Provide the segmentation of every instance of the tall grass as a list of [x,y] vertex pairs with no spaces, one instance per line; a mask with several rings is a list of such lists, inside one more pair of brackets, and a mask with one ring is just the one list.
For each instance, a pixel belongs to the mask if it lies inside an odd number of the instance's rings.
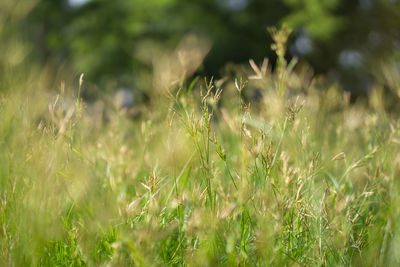
[[223,84],[210,78],[202,82],[185,83],[164,93],[143,111],[140,118],[132,120],[111,106],[106,108],[106,119],[91,112],[80,96],[83,79],[75,89],[76,105],[68,105],[68,94],[63,90],[53,97],[41,88],[40,79],[7,83],[8,88],[0,96],[0,263],[5,266],[68,266],[97,265],[118,266],[187,265],[191,266],[348,265],[362,266],[366,265],[393,266],[400,264],[399,152],[400,136],[398,117],[385,111],[382,99],[375,94],[365,103],[350,104],[348,96],[336,87],[324,88],[305,71],[293,71],[296,61],[287,63],[284,57],[287,31],[272,30],[279,62],[275,72],[270,70],[266,61],[260,66],[251,60],[252,74]]

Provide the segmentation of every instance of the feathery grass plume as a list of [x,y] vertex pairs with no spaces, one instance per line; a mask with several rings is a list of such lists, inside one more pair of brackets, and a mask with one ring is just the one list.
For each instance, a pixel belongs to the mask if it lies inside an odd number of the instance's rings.
[[296,64],[298,59],[294,58],[288,64],[285,58],[287,46],[288,38],[293,31],[285,26],[284,26],[279,30],[274,27],[269,27],[268,30],[274,42],[271,46],[271,48],[277,55],[277,67],[278,83],[277,88],[279,96],[283,96],[286,94],[286,90],[287,78],[290,73]]
[[154,76],[153,83],[155,90],[162,91],[169,90],[183,84],[184,79],[193,74],[198,68],[209,51],[211,46],[208,40],[199,36],[193,35],[186,35],[181,41],[177,47],[172,53],[161,58],[156,58],[153,60]]

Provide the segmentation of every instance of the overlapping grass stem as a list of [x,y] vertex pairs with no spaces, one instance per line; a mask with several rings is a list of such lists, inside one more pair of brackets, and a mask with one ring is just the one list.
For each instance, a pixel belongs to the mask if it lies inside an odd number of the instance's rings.
[[[397,116],[381,109],[374,98],[368,100],[371,104],[349,104],[348,97],[335,87],[319,90],[316,82],[307,82],[308,88],[298,85],[302,78],[294,70],[296,62],[287,63],[284,57],[288,31],[272,30],[279,62],[275,71],[270,70],[266,60],[260,68],[253,60],[250,65],[255,73],[222,84],[211,78],[200,84],[198,80],[165,93],[137,119],[132,120],[117,110],[109,108],[107,120],[95,121],[78,94],[75,106],[69,107],[63,93],[49,101],[49,95],[40,89],[40,82],[15,83],[16,87],[33,88],[0,95],[0,263],[5,266],[39,265],[44,266],[151,266],[155,265],[198,266],[366,265],[393,266],[400,264],[399,154],[400,126]],[[254,90],[261,95],[256,100],[250,97]],[[83,88],[81,75],[79,91]]]

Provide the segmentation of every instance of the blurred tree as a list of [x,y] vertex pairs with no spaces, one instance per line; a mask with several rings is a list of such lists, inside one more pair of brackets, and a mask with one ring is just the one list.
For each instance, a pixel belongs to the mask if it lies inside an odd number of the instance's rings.
[[376,72],[376,66],[388,61],[395,62],[400,62],[399,52],[400,30],[400,1],[394,0],[359,0],[355,1],[335,0],[308,1],[294,0],[287,0],[284,2],[291,7],[290,14],[283,20],[294,28],[301,27],[300,36],[305,32],[312,46],[312,50],[304,55],[295,49],[294,53],[302,57],[312,65],[317,72],[333,74],[334,78],[340,80],[345,90],[348,90],[357,95],[364,94],[370,89],[371,81]]
[[268,0],[159,0],[155,1],[141,0],[41,0],[27,19],[28,24],[24,25],[27,38],[35,45],[36,57],[44,62],[52,62],[55,66],[66,65],[78,73],[85,72],[89,80],[98,82],[119,79],[131,83],[134,77],[151,69],[154,58],[164,49],[172,49],[186,33],[195,33],[206,36],[213,41],[213,45],[201,71],[206,74],[216,75],[227,62],[246,62],[250,57],[259,62],[264,56],[271,56],[269,45],[271,41],[265,27],[285,23],[296,30],[291,40],[290,56],[295,55],[308,62],[320,73],[336,73],[347,84],[349,90],[365,90],[358,80],[364,80],[376,62],[387,58],[399,60],[398,56],[400,35],[400,1],[394,0]]

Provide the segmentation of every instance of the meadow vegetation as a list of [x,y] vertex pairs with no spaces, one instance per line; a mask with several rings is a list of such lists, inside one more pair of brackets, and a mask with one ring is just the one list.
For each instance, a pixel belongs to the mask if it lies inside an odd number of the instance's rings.
[[[3,80],[0,98],[0,263],[4,266],[156,266],[160,265],[177,266],[319,266],[323,265],[392,266],[400,264],[400,153],[400,126],[397,114],[387,110],[382,84],[377,83],[368,98],[350,104],[350,96],[335,85],[327,85],[321,80],[314,78],[310,70],[284,58],[289,30],[270,30],[275,43],[272,47],[278,58],[273,72],[266,59],[261,65],[251,60],[248,68],[234,79],[190,78],[181,80],[160,90],[155,89],[148,104],[142,106],[140,114],[133,119],[126,115],[127,110],[118,110],[105,95],[104,108],[97,111],[79,96],[85,88],[84,75],[77,84],[48,86],[45,72],[39,74],[33,70],[23,75],[10,72],[7,80]],[[385,87],[399,88],[394,77]]]

